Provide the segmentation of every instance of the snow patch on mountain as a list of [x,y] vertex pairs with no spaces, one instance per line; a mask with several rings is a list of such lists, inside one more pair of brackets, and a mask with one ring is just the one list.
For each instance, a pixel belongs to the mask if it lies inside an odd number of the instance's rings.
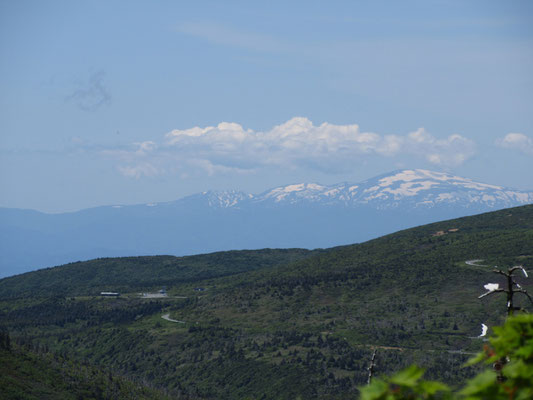
[[202,194],[207,200],[208,206],[215,208],[229,208],[237,206],[242,203],[253,198],[253,195],[238,191],[232,190],[230,191],[213,191],[203,192]]
[[430,181],[423,181],[421,182],[409,182],[401,183],[400,186],[395,189],[385,188],[382,192],[394,194],[396,199],[402,196],[413,196],[417,195],[419,191],[431,189],[432,186],[438,185],[438,182]]
[[276,202],[288,201],[292,203],[299,199],[305,199],[312,200],[317,198],[317,196],[327,190],[328,187],[312,183],[307,184],[301,183],[275,188],[260,195],[255,198],[256,201],[274,200]]
[[305,185],[306,184],[298,184],[296,185],[290,185],[284,188],[282,188],[283,191],[288,193],[289,192],[300,191],[304,189]]
[[[379,186],[386,187],[384,186],[389,186],[398,181],[407,182],[417,179],[423,178],[424,177],[412,170],[407,170],[397,173],[394,175],[383,178],[378,181],[380,182]],[[424,173],[429,171],[418,171]]]

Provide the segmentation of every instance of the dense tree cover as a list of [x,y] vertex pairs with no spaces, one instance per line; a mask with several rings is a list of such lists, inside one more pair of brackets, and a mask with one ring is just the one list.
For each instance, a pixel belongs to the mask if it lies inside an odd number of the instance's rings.
[[25,307],[4,312],[2,316],[11,322],[10,329],[26,329],[44,326],[54,326],[63,327],[67,324],[74,324],[83,320],[83,325],[88,327],[102,324],[109,322],[116,324],[131,322],[145,315],[150,315],[162,310],[168,303],[159,301],[136,299],[131,300],[121,299],[105,301],[96,298],[82,301],[71,298],[54,297],[41,300],[43,301]]
[[9,344],[9,334],[1,331],[0,336],[0,397],[4,400],[26,399],[30,400],[53,399],[63,400],[92,399],[96,400],[111,399],[164,399],[169,398],[162,392],[113,374],[108,368],[97,368],[86,363],[67,359],[58,355],[46,352],[41,348],[34,348],[28,343],[21,345],[15,343],[5,346],[6,340]]
[[[180,269],[184,259],[164,257],[143,257],[97,260],[22,275],[0,281],[0,325],[9,329],[13,337],[72,360],[86,360],[93,365],[105,366],[135,381],[148,382],[167,391],[172,397],[225,399],[260,398],[298,398],[350,399],[357,396],[357,387],[366,382],[368,365],[373,349],[378,348],[376,376],[391,374],[415,362],[426,369],[426,379],[445,381],[454,390],[480,370],[480,366],[462,367],[471,353],[478,351],[482,343],[479,336],[481,323],[493,326],[502,323],[505,307],[495,298],[476,300],[486,282],[504,282],[487,267],[466,264],[465,260],[482,259],[485,265],[522,265],[533,270],[533,205],[439,223],[404,231],[365,243],[312,252],[298,250],[219,253],[189,258],[187,268]],[[137,291],[166,286],[170,297],[160,300],[140,299]],[[120,290],[121,298],[89,296],[103,290]],[[160,316],[167,314],[183,323],[164,321]],[[518,282],[524,287],[531,286],[523,276]]]

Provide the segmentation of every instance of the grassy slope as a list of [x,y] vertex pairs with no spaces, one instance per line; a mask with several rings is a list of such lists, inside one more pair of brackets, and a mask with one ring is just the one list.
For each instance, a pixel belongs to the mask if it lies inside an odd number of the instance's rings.
[[[533,270],[533,205],[483,215],[438,223],[404,231],[362,244],[331,249],[312,254],[295,250],[283,255],[290,264],[285,264],[277,251],[220,253],[204,256],[206,263],[196,263],[180,277],[180,264],[166,258],[109,259],[71,265],[38,273],[27,274],[0,281],[0,321],[12,331],[71,356],[110,366],[124,374],[160,385],[172,393],[203,398],[296,398],[352,398],[357,384],[364,383],[371,346],[378,346],[378,373],[389,373],[415,360],[426,366],[430,377],[438,377],[454,384],[473,372],[459,368],[467,356],[456,351],[476,351],[482,343],[469,337],[479,334],[481,321],[490,326],[502,322],[504,299],[477,300],[484,283],[500,281],[489,267],[468,266],[464,260],[485,259],[485,264],[512,265],[519,263]],[[131,290],[167,285],[171,295],[186,295],[188,299],[170,298],[164,301],[150,302],[126,296],[121,299],[101,299],[94,297],[38,297],[57,287],[82,294],[97,292],[109,275],[110,289],[120,285]],[[186,324],[163,321],[160,316],[167,312]],[[235,255],[251,257],[240,264],[235,262]],[[127,275],[127,281],[117,279],[117,270]],[[206,287],[206,292],[194,292],[196,286]],[[90,279],[96,265],[98,279]],[[46,282],[45,289],[39,289],[39,280]],[[150,266],[139,267],[147,259]],[[253,271],[258,264],[266,267]],[[527,279],[520,282],[527,287]]]

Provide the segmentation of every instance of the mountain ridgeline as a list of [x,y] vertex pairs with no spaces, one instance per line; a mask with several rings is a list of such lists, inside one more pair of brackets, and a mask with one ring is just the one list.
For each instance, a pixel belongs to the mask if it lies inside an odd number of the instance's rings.
[[62,214],[45,214],[30,210],[0,209],[0,276],[7,276],[32,270],[91,258],[166,254],[183,255],[239,249],[276,248],[322,248],[365,241],[399,230],[432,222],[532,203],[533,192],[525,192],[477,182],[448,174],[423,170],[403,170],[384,175],[359,183],[346,183],[327,185],[305,183],[274,188],[258,195],[232,191],[224,192],[205,192],[170,202],[141,205],[100,207]]
[[[363,243],[314,251],[296,249],[222,252],[190,257],[136,257],[100,259],[32,272],[0,280],[0,326],[11,334],[12,341],[78,362],[82,360],[94,367],[102,367],[136,385],[142,383],[173,398],[216,399],[295,399],[352,399],[357,396],[357,387],[366,382],[368,364],[374,349],[378,349],[376,375],[388,374],[414,362],[427,369],[426,378],[443,380],[455,387],[477,372],[474,367],[461,368],[468,357],[482,348],[481,323],[491,327],[502,323],[505,316],[505,299],[496,295],[478,299],[487,282],[505,284],[501,276],[492,273],[493,266],[523,265],[527,271],[533,271],[533,204],[469,217],[444,221],[401,231]],[[517,275],[517,283],[532,292],[532,279]],[[142,292],[155,292],[164,287],[168,297],[154,298],[143,296]],[[99,297],[100,291],[121,291],[119,298]],[[519,305],[531,308],[523,299],[517,299]]]

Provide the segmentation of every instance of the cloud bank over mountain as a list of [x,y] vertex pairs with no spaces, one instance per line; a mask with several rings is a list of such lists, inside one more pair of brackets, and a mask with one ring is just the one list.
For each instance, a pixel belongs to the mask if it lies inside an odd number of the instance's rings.
[[185,172],[189,169],[200,170],[210,176],[219,172],[248,173],[265,167],[308,168],[324,172],[338,173],[351,170],[355,161],[370,157],[382,157],[389,158],[413,157],[443,168],[461,165],[475,154],[476,144],[468,138],[456,133],[443,138],[436,137],[422,128],[404,135],[363,132],[357,124],[339,125],[326,122],[316,126],[306,117],[295,117],[266,131],[255,131],[233,122],[221,122],[217,126],[197,127],[186,129],[175,129],[167,133],[160,143],[149,141],[135,143],[128,149],[104,151],[106,155],[116,158],[119,162],[118,169],[123,175],[136,178],[154,176],[171,172]]

